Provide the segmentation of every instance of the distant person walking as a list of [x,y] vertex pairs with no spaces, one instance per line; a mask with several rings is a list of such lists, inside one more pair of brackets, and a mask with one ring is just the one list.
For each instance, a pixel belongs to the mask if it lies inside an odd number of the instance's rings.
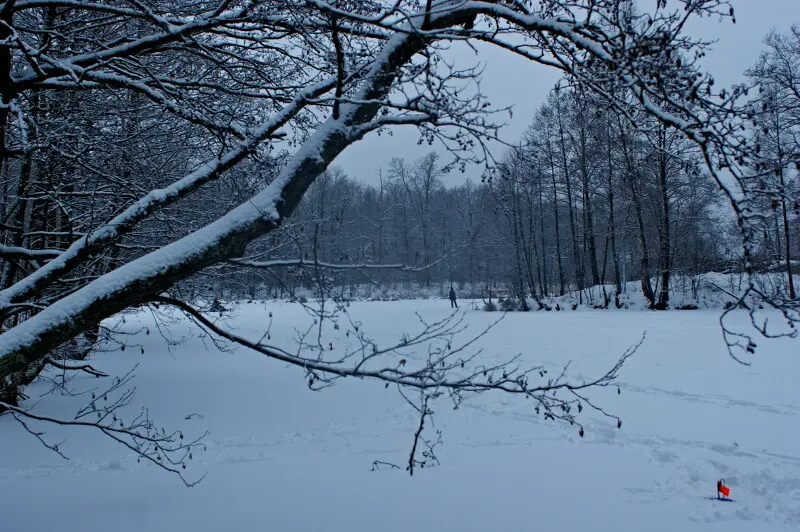
[[449,299],[451,304],[451,308],[458,308],[458,306],[456,300],[456,294],[454,289],[452,285],[451,285],[449,293]]

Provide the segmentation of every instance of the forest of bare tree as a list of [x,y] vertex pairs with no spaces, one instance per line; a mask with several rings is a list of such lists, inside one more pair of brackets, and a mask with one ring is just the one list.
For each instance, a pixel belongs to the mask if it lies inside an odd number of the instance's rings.
[[[670,279],[678,279],[687,291],[685,280],[710,272],[743,272],[745,268],[735,220],[705,169],[702,154],[680,135],[642,117],[638,128],[632,128],[585,91],[556,86],[517,145],[507,149],[496,168],[481,181],[446,187],[443,183],[448,167],[435,151],[415,161],[392,158],[374,177],[375,184],[354,180],[337,167],[321,175],[282,232],[269,243],[269,258],[306,261],[269,274],[223,275],[229,297],[294,297],[296,287],[319,287],[318,279],[305,269],[317,262],[350,266],[346,271],[330,269],[327,290],[344,295],[363,283],[379,292],[382,286],[424,287],[453,283],[466,288],[471,297],[488,297],[490,289],[511,294],[525,310],[528,301],[574,293],[580,300],[586,287],[612,285],[594,305],[607,306],[621,294],[627,281],[637,281],[654,309],[669,308]],[[784,272],[783,290],[794,291],[790,268],[800,255],[800,214],[797,210],[798,173],[786,154],[797,153],[800,101],[789,86],[781,91],[760,73],[765,95],[754,99],[754,133],[767,160],[752,178],[766,181],[764,188],[785,189],[785,197],[771,196],[759,202],[759,228],[750,263],[757,272]],[[775,60],[780,44],[793,43],[788,36],[769,36],[771,46],[753,73]],[[763,103],[777,92],[783,94],[782,107]],[[800,41],[794,34],[794,64],[800,64]]]
[[[487,363],[478,345],[499,322],[473,327],[463,313],[405,323],[375,340],[348,311],[355,299],[445,296],[451,286],[480,309],[509,311],[552,310],[559,297],[595,310],[627,307],[629,289],[641,294],[646,310],[668,310],[699,297],[697,279],[712,272],[739,276],[720,308],[723,345],[737,361],[756,352],[755,337],[794,337],[800,318],[797,277],[800,267],[800,26],[766,34],[760,56],[732,87],[720,87],[702,61],[714,43],[688,31],[696,21],[737,22],[733,6],[726,0],[102,0],[0,0],[0,419],[12,418],[47,448],[62,456],[61,448],[36,423],[98,430],[144,461],[181,476],[202,443],[156,425],[146,412],[121,419],[134,400],[132,373],[112,374],[96,369],[90,356],[102,349],[145,348],[133,338],[157,329],[171,349],[180,318],[222,352],[228,343],[300,371],[308,388],[320,390],[343,378],[365,379],[396,389],[413,411],[415,426],[407,472],[436,463],[432,403],[444,397],[457,409],[468,396],[490,391],[529,399],[536,416],[565,422],[584,438],[582,415],[596,415],[621,431],[622,419],[593,401],[591,394],[615,384],[622,366],[642,344],[641,336],[587,373],[569,373],[571,358],[553,370],[510,351]],[[560,75],[519,139],[501,139],[504,116],[512,114],[481,91],[483,46]],[[413,129],[428,153],[414,160],[388,150],[368,179],[356,179],[335,164],[341,154],[364,138],[398,129]],[[267,304],[301,303],[312,323],[292,337],[274,332],[272,309],[244,333],[225,323],[225,311],[246,300]],[[73,417],[39,412],[32,390],[55,370],[51,391],[88,401]],[[89,376],[105,381],[107,392],[75,391],[70,383]],[[125,319],[151,312],[155,323],[130,331]],[[470,59],[450,53],[458,45],[476,54]],[[744,318],[731,326],[726,319],[740,309]],[[454,180],[459,171],[481,178]]]

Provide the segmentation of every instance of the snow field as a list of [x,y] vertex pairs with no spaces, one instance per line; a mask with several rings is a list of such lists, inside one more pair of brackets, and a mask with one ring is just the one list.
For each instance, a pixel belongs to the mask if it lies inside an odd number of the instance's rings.
[[[619,431],[615,421],[584,409],[585,437],[579,438],[576,426],[542,419],[525,399],[493,393],[470,397],[457,411],[444,399],[434,404],[436,429],[442,429],[441,465],[408,474],[383,466],[371,472],[374,459],[405,466],[418,417],[395,391],[376,382],[343,379],[321,393],[307,390],[302,371],[242,349],[220,351],[185,320],[174,321],[161,331],[182,342],[168,346],[148,313],[126,314],[123,328],[132,332],[148,326],[152,334],[138,333],[123,354],[114,346],[94,356],[93,366],[119,376],[136,364],[137,405],[150,408],[152,417],[168,428],[183,428],[189,437],[208,431],[206,451],[197,453],[188,471],[189,479],[209,474],[198,486],[187,490],[177,478],[137,460],[129,451],[93,432],[41,425],[50,440],[68,439],[62,446],[69,462],[44,448],[8,416],[0,417],[0,531],[205,530],[438,530],[712,530],[743,531],[800,530],[800,360],[797,340],[761,340],[752,366],[740,366],[727,356],[718,325],[719,311],[663,311],[511,313],[477,343],[487,360],[500,361],[521,352],[530,366],[542,363],[555,370],[571,360],[569,376],[579,379],[598,375],[646,331],[646,342],[622,370],[618,386],[590,392],[593,401],[623,420]],[[450,313],[446,300],[413,301],[352,303],[348,312],[377,343],[389,343],[418,327],[414,311],[430,320]],[[238,333],[257,339],[262,335],[273,312],[272,342],[290,346],[297,330],[304,330],[311,319],[298,303],[237,304],[226,320]],[[28,389],[38,413],[70,417],[86,400],[45,394],[51,386],[43,380]],[[464,301],[471,334],[491,323],[499,314],[471,310]],[[734,502],[713,502],[715,481],[722,476],[731,488]],[[326,335],[336,351],[347,341],[343,327]],[[78,390],[100,386],[95,378],[79,377],[72,384]]]

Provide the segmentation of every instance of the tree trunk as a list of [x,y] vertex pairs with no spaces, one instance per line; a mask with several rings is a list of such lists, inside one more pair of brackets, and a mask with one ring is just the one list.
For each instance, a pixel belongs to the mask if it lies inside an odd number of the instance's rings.
[[558,199],[558,194],[555,167],[551,145],[548,137],[548,155],[550,163],[551,175],[553,191],[553,201],[556,254],[559,283],[559,296],[565,295],[565,281],[563,269],[563,264],[561,247]]
[[[4,170],[8,171],[7,162],[8,154],[6,144],[6,139],[7,129],[9,122],[10,105],[14,96],[9,87],[11,87],[11,70],[12,66],[11,45],[0,46],[0,176]],[[0,10],[0,42],[7,42],[12,34],[11,29],[13,26],[11,19],[12,15],[10,8],[7,12]],[[12,3],[6,2],[4,6],[11,7]]]
[[548,283],[545,241],[545,227],[543,201],[543,185],[542,181],[543,177],[541,173],[538,173],[538,206],[540,237],[541,263],[541,281],[542,295],[546,298],[549,292],[547,287]]
[[[779,116],[776,112],[775,126],[777,146],[778,151],[777,156],[778,165],[777,170],[781,195],[781,204],[784,238],[784,247],[785,263],[787,275],[789,298],[795,300],[796,296],[793,278],[793,273],[791,259],[791,239],[786,200],[786,193],[785,186],[783,152],[781,132],[782,130]],[[780,242],[780,238],[778,238],[778,243]]]
[[638,191],[638,182],[636,169],[628,143],[628,138],[626,133],[621,127],[621,141],[626,162],[626,167],[627,180],[630,188],[634,210],[636,216],[638,229],[638,239],[640,250],[640,276],[643,295],[651,308],[655,304],[655,300],[650,278],[649,254],[648,252],[645,228],[643,218],[641,202]]
[[656,309],[663,310],[667,308],[669,303],[669,291],[671,268],[671,251],[669,205],[668,186],[667,179],[668,169],[666,128],[662,127],[659,130],[659,145],[660,150],[659,159],[659,183],[661,196],[662,218],[662,229],[660,233],[660,252],[661,274],[661,285]]
[[560,109],[560,104],[558,98],[556,104],[562,161],[567,194],[567,202],[568,206],[573,256],[576,287],[578,291],[582,290],[584,286],[584,282],[583,275],[578,247],[578,241],[572,197],[572,193],[569,172],[568,159],[566,149],[566,141]]
[[[12,224],[15,228],[10,241],[11,245],[17,247],[22,246],[25,240],[25,234],[30,223],[31,219],[29,209],[31,206],[31,201],[27,199],[23,199],[27,194],[32,180],[33,168],[33,159],[32,150],[26,150],[21,164],[17,190],[17,194],[16,214],[11,218]],[[7,260],[2,275],[2,284],[1,288],[4,290],[14,284],[17,275],[18,267],[18,261],[14,260]],[[0,327],[2,324],[2,316],[0,316]]]
[[513,203],[511,220],[514,243],[516,278],[515,285],[516,296],[520,303],[520,310],[525,311],[529,310],[527,303],[526,293],[524,286],[526,281],[525,268],[525,260],[524,256],[526,255],[522,231],[518,201],[518,195],[515,190],[512,190],[512,199]]
[[588,257],[593,285],[600,285],[601,281],[598,269],[596,245],[594,230],[593,209],[592,210],[590,191],[590,179],[588,167],[587,133],[586,129],[585,118],[586,109],[584,105],[581,105],[579,121],[580,123],[580,165],[582,185],[582,195],[585,223],[584,238],[588,245]]
[[793,271],[791,257],[791,240],[790,227],[787,208],[783,166],[778,168],[782,197],[781,202],[784,234],[785,256],[785,260],[788,282],[789,298],[793,300],[796,298],[793,276]]
[[612,260],[614,266],[615,284],[616,288],[615,293],[618,297],[622,292],[622,284],[619,260],[616,248],[616,228],[614,204],[613,169],[611,143],[612,138],[610,125],[607,129],[607,161],[608,165],[607,174],[607,184],[608,188],[607,195],[609,210],[609,223],[608,230],[610,241]]

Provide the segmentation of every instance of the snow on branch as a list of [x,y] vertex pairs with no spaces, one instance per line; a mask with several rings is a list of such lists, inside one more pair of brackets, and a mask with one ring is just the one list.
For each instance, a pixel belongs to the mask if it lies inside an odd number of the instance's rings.
[[[256,268],[295,266],[333,270],[389,268],[420,272],[407,266],[240,259],[251,242],[282,227],[310,187],[344,150],[374,130],[405,124],[417,125],[425,141],[440,140],[460,160],[492,164],[486,141],[497,140],[496,112],[479,90],[473,97],[461,90],[482,75],[477,67],[460,69],[444,61],[442,52],[451,41],[488,43],[537,63],[560,69],[574,83],[591,90],[636,126],[642,115],[681,132],[701,150],[708,170],[735,210],[742,235],[745,267],[750,271],[754,213],[750,207],[754,186],[741,175],[749,150],[736,101],[746,90],[716,91],[712,78],[696,68],[708,43],[682,34],[689,17],[729,14],[724,0],[677,0],[677,9],[660,2],[650,13],[622,13],[622,3],[587,0],[505,1],[443,0],[420,2],[402,0],[346,3],[325,1],[221,2],[212,8],[184,6],[194,15],[180,18],[150,2],[96,3],[73,0],[24,0],[3,3],[0,32],[5,51],[14,57],[4,75],[0,126],[5,144],[1,148],[3,168],[34,168],[32,154],[63,136],[60,127],[74,121],[69,106],[39,99],[68,89],[79,91],[75,103],[100,108],[85,129],[111,130],[112,117],[101,109],[120,93],[138,92],[154,110],[207,129],[190,156],[179,162],[168,180],[147,182],[146,193],[135,201],[120,191],[119,203],[97,216],[93,202],[85,212],[88,228],[26,233],[24,215],[9,225],[15,234],[63,240],[66,250],[50,256],[16,245],[0,248],[0,255],[46,264],[5,277],[0,299],[0,318],[15,325],[0,336],[0,388],[65,342],[117,312],[158,299],[180,309],[217,336],[305,369],[311,387],[325,387],[341,376],[369,378],[420,392],[418,437],[430,419],[428,401],[445,392],[459,405],[461,394],[494,390],[531,397],[548,416],[574,422],[573,406],[591,405],[582,390],[611,383],[631,351],[599,379],[578,382],[546,377],[543,368],[518,368],[519,358],[485,368],[469,350],[474,340],[455,346],[452,341],[465,325],[456,315],[434,323],[421,322],[422,331],[382,348],[355,330],[358,347],[333,359],[305,356],[303,348],[319,354],[322,342],[301,338],[298,352],[267,345],[227,331],[184,302],[159,296],[180,281],[225,261]],[[140,249],[119,241],[141,223],[241,164],[291,124],[293,129],[277,178],[254,180],[224,215],[192,225],[140,257],[127,252]],[[52,6],[78,15],[64,24],[76,33],[94,26],[91,14],[112,18],[121,35],[70,38],[35,17],[10,15]],[[134,449],[157,444],[146,416],[131,422],[139,431],[89,423]],[[747,294],[778,308],[793,328],[798,310],[792,299],[758,290],[752,280]],[[47,130],[49,109],[66,108],[67,119]],[[18,406],[2,403],[13,415],[44,421]],[[427,345],[428,355],[415,361],[400,354]],[[741,342],[726,331],[728,345],[752,349],[752,341]],[[182,449],[167,438],[161,451]],[[125,146],[130,131],[111,138]],[[72,370],[93,372],[90,366],[63,366]],[[104,152],[103,144],[86,147],[87,152]],[[409,471],[419,465],[412,450]],[[182,130],[168,132],[179,143]],[[752,321],[764,335],[767,325]]]
[[60,256],[62,252],[59,250],[43,250],[29,249],[20,247],[0,245],[0,257],[7,259],[18,259],[33,260],[52,259]]
[[123,234],[156,211],[174,203],[210,181],[214,180],[247,156],[264,140],[280,129],[306,105],[306,99],[314,97],[331,89],[336,81],[330,79],[307,88],[299,93],[295,99],[251,132],[249,136],[221,157],[206,162],[193,172],[165,188],[153,190],[119,214],[91,233],[77,240],[55,260],[8,288],[0,292],[0,312],[4,305],[20,301],[47,286],[60,275],[70,270],[99,250],[112,243]]
[[392,264],[382,264],[366,263],[356,264],[334,263],[316,260],[298,259],[280,259],[260,261],[245,258],[237,259],[230,259],[229,262],[235,265],[261,269],[265,269],[285,267],[310,268],[325,270],[341,271],[360,270],[393,270],[405,272],[422,272],[433,268],[467,247],[471,244],[471,238],[435,260],[421,266],[411,266],[402,263]]

